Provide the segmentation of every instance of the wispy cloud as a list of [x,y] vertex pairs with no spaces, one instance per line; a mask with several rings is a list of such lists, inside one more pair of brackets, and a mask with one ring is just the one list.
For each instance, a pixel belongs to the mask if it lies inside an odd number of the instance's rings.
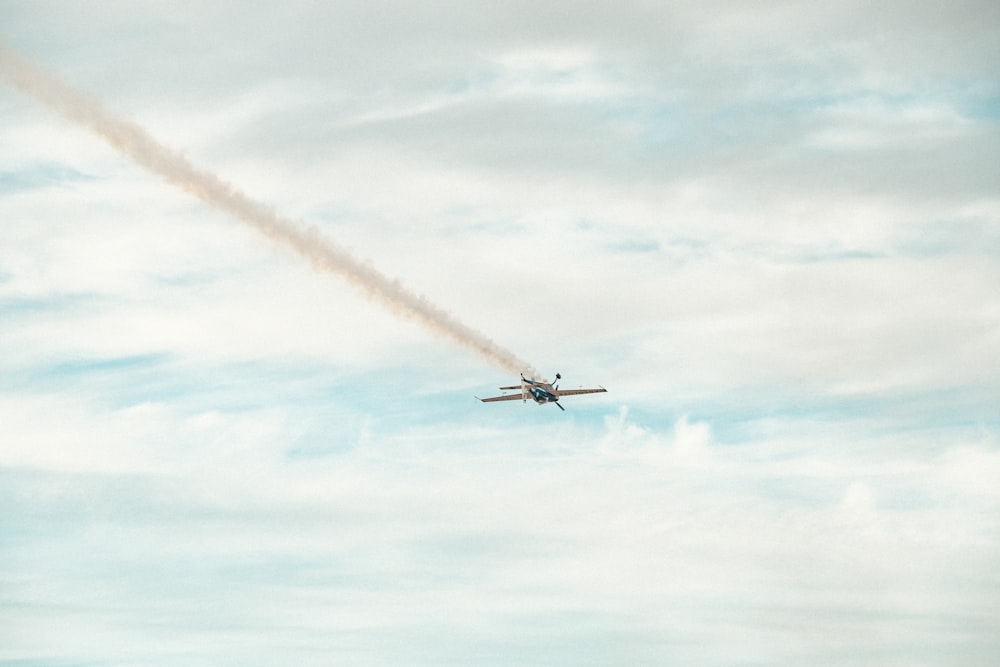
[[996,2],[949,5],[804,3],[749,9],[737,3],[671,4],[411,6],[368,2],[293,3],[280,13],[222,4],[125,5],[45,3],[0,7],[6,38],[170,145],[186,147],[183,162],[216,173],[405,278],[406,284],[563,376],[563,386],[603,384],[609,393],[566,402],[566,413],[531,404],[481,405],[472,398],[513,379],[370,303],[200,202],[177,195],[99,141],[3,86],[0,91],[0,480],[0,662],[51,664],[485,663],[604,664],[993,664],[997,655],[998,468],[996,351],[1000,345],[997,168]]
[[361,289],[367,296],[403,316],[415,320],[437,334],[450,339],[510,372],[529,370],[531,366],[481,333],[472,329],[425,298],[406,289],[398,279],[393,280],[370,265],[359,261],[344,249],[321,237],[316,228],[303,226],[279,215],[209,172],[195,168],[181,155],[160,144],[137,125],[115,117],[90,96],[73,88],[55,76],[0,44],[0,70],[9,83],[92,131],[126,156],[168,182],[249,225],[270,239],[285,246],[306,258],[318,269],[338,274]]
[[[48,588],[7,571],[5,589],[28,606],[7,615],[21,651],[45,635],[40,614],[75,628],[49,657],[92,656],[84,636],[118,637],[117,650],[137,657],[178,650],[176,642],[148,645],[149,627],[169,627],[187,648],[207,659],[237,656],[256,664],[276,657],[263,645],[250,653],[217,639],[266,633],[298,658],[320,653],[348,657],[360,646],[379,646],[374,663],[409,658],[416,662],[471,659],[483,644],[521,655],[540,651],[556,660],[604,660],[576,654],[582,644],[603,656],[681,656],[697,664],[713,664],[751,654],[784,662],[806,654],[824,664],[841,664],[833,649],[851,632],[854,657],[874,656],[887,650],[908,662],[932,661],[957,630],[965,639],[950,655],[962,663],[996,647],[984,634],[991,622],[992,581],[986,566],[997,545],[987,538],[995,523],[983,512],[999,500],[985,480],[997,472],[997,453],[973,444],[939,455],[847,451],[799,444],[782,452],[760,441],[722,448],[712,440],[709,424],[682,418],[666,433],[636,423],[625,410],[608,419],[599,450],[581,449],[577,432],[549,438],[546,445],[473,428],[420,440],[379,436],[356,452],[296,464],[267,447],[282,421],[257,421],[252,439],[244,418],[205,415],[184,428],[205,446],[165,470],[83,476],[52,472],[7,477],[8,534],[20,534],[27,520],[57,537],[46,546],[16,540],[19,558],[44,555],[49,565]],[[136,426],[149,433],[170,411],[120,414],[107,435],[134,444]],[[912,632],[919,631],[926,644],[912,646]],[[188,622],[194,604],[199,624]]]

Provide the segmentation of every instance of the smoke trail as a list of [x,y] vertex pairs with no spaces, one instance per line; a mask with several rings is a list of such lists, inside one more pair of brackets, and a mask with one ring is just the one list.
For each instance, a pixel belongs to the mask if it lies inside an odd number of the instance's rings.
[[415,320],[437,334],[448,338],[508,372],[516,373],[531,368],[529,364],[477,331],[472,329],[423,297],[408,290],[402,284],[352,256],[348,251],[322,236],[315,227],[306,226],[283,217],[211,173],[194,167],[183,156],[159,143],[138,125],[116,117],[95,98],[74,88],[40,66],[20,56],[0,42],[0,73],[10,84],[56,110],[69,119],[84,126],[141,166],[214,207],[248,224],[272,240],[290,248],[311,262],[315,268],[338,274],[396,314]]

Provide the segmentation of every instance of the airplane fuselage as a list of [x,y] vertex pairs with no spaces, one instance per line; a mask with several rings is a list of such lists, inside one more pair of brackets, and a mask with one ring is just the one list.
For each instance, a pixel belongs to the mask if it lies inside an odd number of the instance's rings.
[[528,388],[528,393],[537,403],[541,404],[549,402],[558,402],[558,397],[540,386],[536,385]]
[[558,404],[559,399],[552,384],[532,379],[527,379],[522,376],[521,380],[522,396],[524,399],[531,398],[538,404],[555,403],[560,409],[564,408]]

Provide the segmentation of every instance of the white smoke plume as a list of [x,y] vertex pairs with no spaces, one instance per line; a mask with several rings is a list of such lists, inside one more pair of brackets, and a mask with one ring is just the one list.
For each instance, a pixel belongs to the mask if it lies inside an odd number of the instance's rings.
[[315,268],[340,275],[371,298],[397,314],[418,322],[434,333],[455,342],[502,369],[514,373],[531,368],[529,364],[421,296],[408,290],[400,283],[351,255],[348,251],[322,236],[317,229],[285,218],[213,174],[195,167],[183,156],[158,142],[138,125],[115,116],[91,95],[76,89],[39,65],[19,55],[0,42],[0,75],[16,88],[56,110],[69,119],[84,126],[142,167],[218,209],[251,226],[270,239],[291,249],[310,261]]

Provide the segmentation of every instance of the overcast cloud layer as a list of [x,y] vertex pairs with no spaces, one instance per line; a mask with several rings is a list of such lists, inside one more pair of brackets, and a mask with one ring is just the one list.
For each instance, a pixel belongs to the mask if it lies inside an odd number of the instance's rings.
[[0,1],[0,38],[149,131],[153,137],[287,218],[307,224],[551,376],[560,370],[565,387],[602,383],[610,393],[564,400],[566,407],[475,402],[515,379],[373,303],[343,282],[143,171],[98,139],[8,86],[0,86],[0,605],[0,665],[546,664],[825,665],[995,665],[1000,657],[1000,138],[1000,7],[994,3],[705,3],[672,7],[667,3],[299,3],[61,3]]

